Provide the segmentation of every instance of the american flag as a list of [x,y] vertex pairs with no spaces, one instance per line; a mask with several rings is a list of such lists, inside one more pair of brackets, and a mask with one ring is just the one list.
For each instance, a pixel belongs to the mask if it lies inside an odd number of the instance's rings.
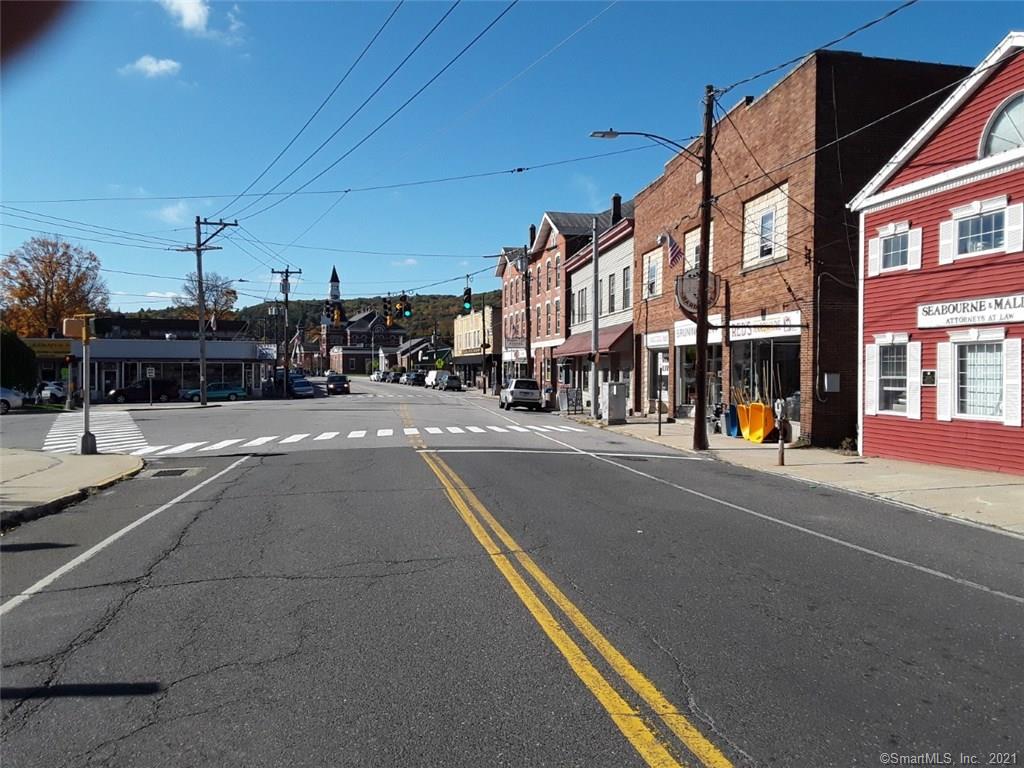
[[684,254],[683,250],[670,234],[666,233],[664,236],[667,240],[669,248],[669,266],[674,267],[680,260],[684,258]]

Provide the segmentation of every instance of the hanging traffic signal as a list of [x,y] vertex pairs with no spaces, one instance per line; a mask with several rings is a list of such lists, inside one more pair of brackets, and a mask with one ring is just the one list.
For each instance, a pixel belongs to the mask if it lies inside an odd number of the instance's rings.
[[388,311],[385,315],[385,320],[387,328],[391,328],[393,324],[393,315]]
[[403,306],[402,314],[404,318],[411,318],[413,313],[411,305],[409,301],[405,299]]
[[472,292],[470,287],[465,287],[463,295],[463,306],[464,310],[469,311],[472,309]]

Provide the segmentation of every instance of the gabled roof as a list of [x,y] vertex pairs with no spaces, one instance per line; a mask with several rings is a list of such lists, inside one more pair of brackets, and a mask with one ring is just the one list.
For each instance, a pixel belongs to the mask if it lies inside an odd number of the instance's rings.
[[498,259],[495,272],[495,277],[502,277],[506,267],[511,261],[519,255],[522,249],[515,247],[502,247],[501,254]]
[[998,67],[1006,58],[1017,53],[1024,45],[1024,32],[1010,32],[1000,43],[947,98],[938,108],[854,198],[849,204],[850,209],[857,210],[863,208],[869,199],[880,192],[884,186],[948,121],[967,100],[972,96],[995,74]]
[[[575,237],[588,236],[592,233],[593,219],[597,217],[597,228],[600,233],[611,227],[612,209],[610,208],[600,213],[545,212],[533,247],[532,252],[537,253],[545,246],[550,230],[554,230],[566,237]],[[634,200],[621,202],[621,218],[632,218],[634,214]]]
[[406,354],[416,350],[418,348],[430,343],[430,339],[425,337],[419,337],[415,338],[409,339],[395,349],[400,354]]

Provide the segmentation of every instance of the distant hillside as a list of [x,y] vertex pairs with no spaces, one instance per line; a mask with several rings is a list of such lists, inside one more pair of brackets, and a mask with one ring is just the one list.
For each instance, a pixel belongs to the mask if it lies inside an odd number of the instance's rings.
[[[452,340],[455,315],[464,313],[461,293],[457,295],[418,295],[410,297],[413,313],[413,318],[396,320],[414,336],[429,336],[433,331],[436,320],[439,334],[446,340]],[[289,302],[289,318],[291,325],[319,326],[324,299],[312,300],[293,300]],[[261,333],[263,328],[267,326],[269,303],[260,303],[242,308],[234,314],[234,318],[248,321],[253,333]],[[346,315],[351,317],[364,309],[381,309],[382,296],[375,296],[343,300]],[[182,316],[180,308],[169,307],[165,309],[152,309],[137,313],[124,313],[128,316],[138,316],[164,318]],[[501,291],[491,291],[473,295],[474,305],[478,310],[482,301],[496,307],[500,307]]]

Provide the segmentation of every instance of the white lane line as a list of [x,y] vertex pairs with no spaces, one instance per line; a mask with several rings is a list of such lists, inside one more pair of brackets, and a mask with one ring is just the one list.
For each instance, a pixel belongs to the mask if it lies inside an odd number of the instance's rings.
[[234,469],[250,457],[243,456],[226,468],[199,483],[176,497],[109,536],[38,581],[0,606],[0,616],[5,614],[48,586],[65,574],[93,557],[105,548],[148,520],[176,504]]
[[350,432],[347,436],[348,439],[359,438],[365,437],[366,433],[366,430],[355,430]]
[[162,451],[156,455],[165,455],[178,454],[193,450],[206,443],[208,441],[199,441],[197,442],[189,442],[181,444],[169,449]]
[[394,430],[389,428],[387,429],[377,429],[377,437],[389,437],[393,435]]
[[842,547],[920,572],[1023,605],[1024,596],[1011,594],[919,564],[881,552],[748,508],[672,482],[620,463],[604,456],[582,450],[547,435],[542,435],[543,438],[567,448],[650,480],[702,499],[757,518],[767,522],[776,524],[837,545]]
[[430,434],[442,434],[442,429],[435,427],[425,427],[425,431]]
[[508,429],[499,426],[487,425],[487,429],[500,433],[507,433]]
[[157,446],[148,446],[144,447],[132,452],[131,456],[132,455],[140,456],[149,454],[158,451],[162,450],[170,446],[165,445],[159,445]]
[[419,429],[412,427],[414,428],[405,428],[403,431],[405,435],[419,435]]
[[321,434],[314,438],[314,440],[328,440],[337,437],[340,433],[336,431],[329,431]]
[[487,431],[480,427],[476,426],[467,426],[466,428],[469,432],[478,433],[483,433]]
[[202,451],[207,451],[220,450],[229,446],[233,445],[242,441],[242,439],[227,439],[200,449]]
[[527,433],[530,431],[522,426],[514,425],[509,425],[508,429],[518,432],[523,433]]
[[310,436],[310,433],[297,433],[285,438],[280,441],[281,444],[292,443],[296,443]]
[[459,427],[453,426],[449,426],[451,427],[447,427],[448,432],[455,434],[463,434],[464,430]]
[[265,436],[259,437],[245,443],[240,447],[255,447],[263,445],[277,439],[278,435],[273,435],[271,436]]

